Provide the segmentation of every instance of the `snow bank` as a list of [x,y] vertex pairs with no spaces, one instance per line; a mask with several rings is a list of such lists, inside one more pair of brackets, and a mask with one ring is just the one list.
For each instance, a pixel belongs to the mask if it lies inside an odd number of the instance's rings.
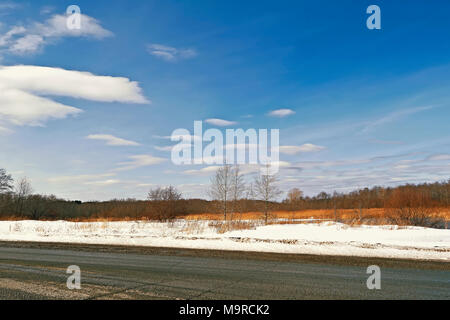
[[332,222],[259,226],[252,230],[241,230],[218,234],[208,221],[192,221],[179,220],[169,223],[139,221],[133,222],[106,222],[28,221],[0,221],[0,241],[28,241],[128,245],[232,250],[310,254],[382,257],[443,260],[450,261],[450,230],[445,230],[416,227],[380,226],[366,226],[350,227],[346,225]]

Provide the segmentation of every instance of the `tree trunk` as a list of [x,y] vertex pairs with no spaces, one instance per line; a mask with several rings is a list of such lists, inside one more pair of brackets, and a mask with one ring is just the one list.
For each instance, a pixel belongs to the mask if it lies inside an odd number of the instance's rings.
[[362,205],[360,202],[359,207],[359,220],[363,219],[362,218]]
[[224,221],[226,221],[227,215],[227,203],[225,199],[224,203],[224,207],[223,205],[224,209]]
[[266,226],[268,222],[268,203],[269,202],[265,201],[265,222]]

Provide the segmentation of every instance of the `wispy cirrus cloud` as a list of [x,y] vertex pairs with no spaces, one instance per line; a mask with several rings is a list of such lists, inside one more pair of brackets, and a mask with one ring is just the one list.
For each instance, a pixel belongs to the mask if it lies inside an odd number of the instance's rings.
[[91,134],[86,137],[87,139],[105,141],[106,145],[113,146],[139,146],[140,144],[134,141],[124,139],[108,134]]
[[106,173],[104,174],[84,174],[80,175],[64,176],[60,176],[49,178],[47,181],[51,183],[59,184],[72,183],[86,183],[92,181],[115,176],[117,174],[113,173]]
[[122,182],[121,180],[117,179],[109,179],[105,180],[93,181],[85,182],[86,185],[103,186],[107,186],[117,184]]
[[219,166],[209,166],[199,169],[195,169],[187,170],[183,171],[183,174],[190,175],[210,175],[215,172],[221,167]]
[[7,134],[11,132],[11,130],[7,128],[0,126],[0,134]]
[[[155,146],[154,148],[159,151],[163,151],[168,152],[173,151],[171,150],[175,147],[173,146]],[[192,144],[187,143],[185,144],[178,144],[178,147],[181,148],[191,148],[192,146]]]
[[44,6],[40,9],[40,14],[42,15],[46,15],[52,13],[54,10],[55,12],[55,7],[51,6],[46,6],[48,5]]
[[282,153],[290,155],[294,155],[299,153],[303,153],[316,152],[321,151],[325,149],[325,147],[308,143],[300,146],[280,146],[279,149],[280,153]]
[[10,1],[0,2],[0,15],[4,15],[8,14],[12,10],[20,8],[21,6],[19,3]]
[[450,154],[435,154],[428,157],[427,160],[432,161],[445,161],[450,160]]
[[433,109],[435,107],[433,106],[420,106],[422,107],[417,107],[399,110],[390,113],[380,118],[365,125],[361,132],[365,133],[369,132],[373,130],[377,127],[400,119],[413,114]]
[[170,62],[175,62],[179,60],[189,59],[197,56],[196,50],[192,49],[179,49],[172,47],[160,44],[148,44],[147,49],[148,53],[156,57],[164,60]]
[[142,167],[150,166],[159,164],[166,161],[166,159],[165,158],[155,157],[151,155],[135,155],[127,157],[131,160],[119,163],[119,167],[115,170],[118,171],[124,171],[136,169]]
[[181,140],[192,141],[201,141],[204,139],[200,136],[190,135],[177,135],[167,136],[153,135],[154,138],[161,139],[177,141]]

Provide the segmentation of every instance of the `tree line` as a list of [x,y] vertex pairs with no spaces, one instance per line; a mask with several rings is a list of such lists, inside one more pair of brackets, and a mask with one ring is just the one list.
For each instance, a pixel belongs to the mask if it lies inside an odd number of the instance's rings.
[[285,199],[280,200],[281,193],[276,176],[262,170],[251,183],[246,181],[240,167],[226,165],[219,168],[212,177],[208,192],[211,200],[197,199],[184,199],[181,193],[174,186],[158,187],[150,190],[146,200],[122,199],[88,202],[63,200],[51,195],[35,194],[29,181],[25,178],[15,181],[4,169],[0,169],[0,219],[47,219],[51,220],[62,219],[134,219],[167,220],[192,214],[213,213],[221,213],[225,220],[234,219],[236,214],[248,212],[263,212],[266,223],[271,211],[294,211],[324,209],[330,210],[353,209],[359,212],[360,218],[364,215],[364,210],[372,208],[383,208],[400,218],[409,216],[412,224],[420,225],[433,208],[448,208],[450,204],[450,180],[432,183],[410,184],[394,187],[380,187],[366,188],[346,193],[331,193],[322,192],[314,196],[305,196],[299,188],[290,189]]

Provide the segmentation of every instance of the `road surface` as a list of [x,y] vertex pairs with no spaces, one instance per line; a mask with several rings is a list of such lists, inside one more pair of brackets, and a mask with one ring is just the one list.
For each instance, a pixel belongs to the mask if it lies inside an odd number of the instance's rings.
[[[20,243],[0,242],[0,299],[253,299],[450,299],[450,263],[364,258],[293,255],[154,248],[141,248],[87,245]],[[368,290],[366,284],[367,277],[366,270],[371,263],[381,266],[381,290]],[[69,290],[66,285],[67,277],[66,270],[69,265],[78,265],[81,270],[81,290]]]

